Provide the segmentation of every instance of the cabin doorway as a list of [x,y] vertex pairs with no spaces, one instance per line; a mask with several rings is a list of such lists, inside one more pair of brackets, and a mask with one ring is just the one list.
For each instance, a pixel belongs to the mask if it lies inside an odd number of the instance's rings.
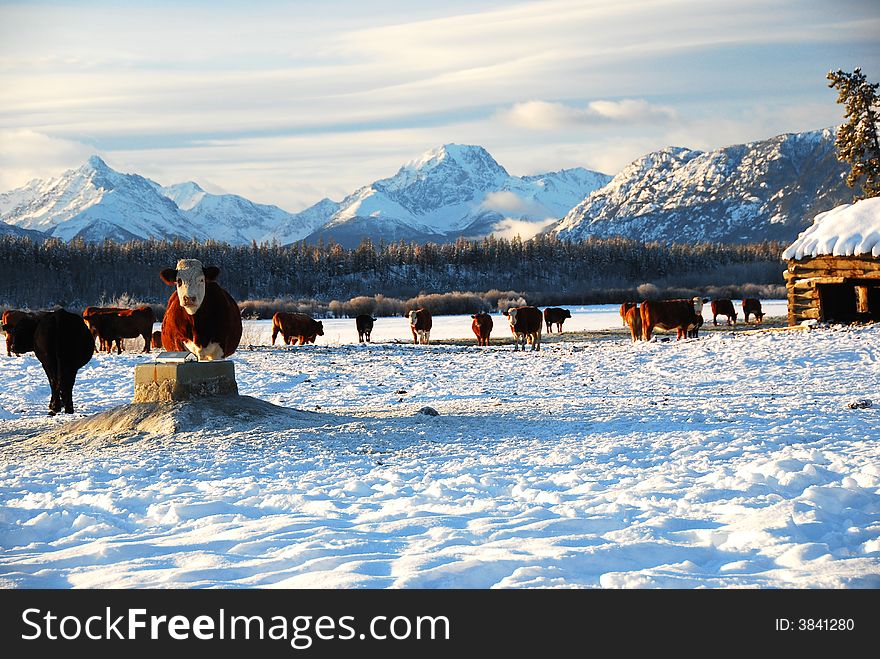
[[875,322],[880,321],[880,280],[850,280],[845,283],[837,284],[818,284],[819,296],[823,320],[832,323]]

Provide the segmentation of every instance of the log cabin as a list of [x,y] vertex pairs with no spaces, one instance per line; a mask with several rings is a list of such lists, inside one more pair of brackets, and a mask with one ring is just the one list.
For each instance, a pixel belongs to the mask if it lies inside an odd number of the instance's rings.
[[783,253],[782,258],[788,262],[784,274],[787,287],[789,325],[797,325],[808,319],[831,323],[880,322],[880,198],[872,198],[844,205],[817,215],[812,225],[802,233]]

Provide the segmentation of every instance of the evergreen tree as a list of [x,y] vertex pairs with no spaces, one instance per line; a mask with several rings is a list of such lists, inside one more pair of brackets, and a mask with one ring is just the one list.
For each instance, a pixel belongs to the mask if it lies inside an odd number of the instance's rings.
[[878,83],[869,83],[860,68],[855,68],[851,74],[840,70],[828,73],[829,87],[839,90],[837,103],[845,105],[845,117],[847,121],[839,127],[835,143],[838,150],[838,159],[851,165],[851,170],[847,178],[847,185],[854,188],[860,180],[863,194],[856,199],[880,196],[880,141],[878,141],[878,118],[880,118],[880,98],[878,98]]

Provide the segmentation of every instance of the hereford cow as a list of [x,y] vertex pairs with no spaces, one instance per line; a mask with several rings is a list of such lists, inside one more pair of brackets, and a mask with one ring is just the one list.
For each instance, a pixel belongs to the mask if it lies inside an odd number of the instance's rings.
[[150,306],[143,306],[135,309],[125,309],[118,311],[110,311],[89,315],[87,324],[94,333],[96,333],[102,345],[106,345],[107,353],[112,352],[111,343],[116,342],[118,355],[122,352],[122,339],[140,337],[144,339],[143,353],[149,353],[152,336],[152,328],[155,321],[155,314]]
[[643,301],[640,308],[643,340],[650,341],[654,330],[658,328],[666,330],[677,329],[677,339],[686,338],[689,330],[698,326],[701,317],[702,301],[699,297],[692,300]]
[[[7,356],[12,356],[13,352],[13,335],[14,329],[21,320],[27,318],[36,318],[40,315],[35,312],[27,312],[18,310],[8,309],[3,312],[0,322],[0,326],[6,335],[6,340]],[[28,351],[32,351],[31,347]]]
[[487,313],[479,313],[472,316],[472,329],[476,336],[479,346],[488,346],[491,332],[493,328],[493,318]]
[[359,338],[359,343],[370,342],[370,337],[374,324],[377,319],[368,314],[361,314],[356,317],[356,326]]
[[764,315],[760,300],[752,298],[742,299],[742,308],[744,316],[744,322],[748,323],[750,314],[754,314],[757,323],[761,323]]
[[642,339],[642,328],[641,313],[639,307],[636,305],[632,305],[627,311],[625,317],[625,322],[630,328],[632,340],[634,342]]
[[408,315],[415,345],[416,344],[429,344],[430,332],[432,326],[432,315],[427,309],[421,308],[416,310],[411,310]]
[[216,266],[203,267],[200,261],[193,259],[183,259],[178,261],[176,269],[167,268],[161,271],[160,276],[167,285],[176,286],[176,291],[170,296],[162,323],[162,344],[165,351],[190,351],[201,360],[212,360],[224,358],[234,353],[240,342],[242,331],[241,314],[235,301],[216,281],[220,271]]
[[286,345],[291,345],[298,341],[299,346],[309,342],[314,343],[318,335],[324,336],[323,325],[321,321],[315,321],[311,316],[301,313],[278,312],[273,315],[272,345],[280,332]]
[[161,331],[157,330],[152,332],[151,339],[151,349],[157,349],[162,350],[162,344]]
[[540,350],[541,336],[543,325],[543,317],[540,310],[533,306],[522,306],[506,310],[503,314],[507,316],[513,334],[515,338],[515,351],[519,349],[521,339],[523,352],[527,341],[532,344],[532,351]]
[[628,325],[626,318],[627,312],[631,309],[638,306],[636,302],[624,302],[620,307],[619,313],[624,326]]
[[547,330],[548,334],[552,332],[552,325],[556,324],[559,333],[562,333],[562,325],[565,319],[572,317],[569,310],[559,308],[547,307],[543,313],[545,322],[547,326]]
[[90,360],[94,352],[94,338],[81,317],[60,309],[55,311],[41,314],[30,314],[22,319],[14,327],[3,326],[4,330],[11,334],[13,339],[12,350],[18,354],[33,351],[42,365],[49,381],[51,390],[49,413],[53,415],[63,408],[66,413],[73,413],[72,391],[78,370]]
[[717,315],[722,315],[727,316],[727,325],[735,325],[737,316],[732,301],[729,299],[718,299],[711,301],[711,309],[713,317],[713,325],[718,325],[717,320]]
[[687,338],[698,338],[699,328],[703,326],[704,320],[702,315],[702,311],[705,303],[709,302],[708,298],[702,299],[698,297],[695,297],[690,300],[682,300],[685,302],[690,302],[692,305],[697,318],[697,323],[692,328],[687,331]]

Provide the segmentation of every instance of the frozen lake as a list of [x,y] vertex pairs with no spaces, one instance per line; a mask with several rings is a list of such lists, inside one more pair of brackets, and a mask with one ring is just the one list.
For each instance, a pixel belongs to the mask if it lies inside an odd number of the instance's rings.
[[[561,307],[571,310],[572,318],[565,321],[562,328],[566,332],[609,329],[621,327],[618,304]],[[470,315],[434,315],[431,340],[473,338]],[[322,319],[325,334],[317,339],[316,344],[335,345],[358,343],[358,338],[353,318]],[[375,322],[371,342],[412,341],[412,336],[407,319],[403,317],[382,317]],[[245,321],[245,334],[243,342],[255,345],[267,345],[271,343],[272,320]],[[767,317],[787,315],[787,300],[762,300],[762,307]],[[506,317],[499,313],[492,314],[494,323],[493,336],[502,336],[497,333],[503,329],[505,337],[509,335]],[[711,324],[711,314],[707,304],[703,312],[705,321]],[[738,321],[742,321],[740,302],[734,301],[738,316]],[[277,344],[282,344],[279,336]]]

